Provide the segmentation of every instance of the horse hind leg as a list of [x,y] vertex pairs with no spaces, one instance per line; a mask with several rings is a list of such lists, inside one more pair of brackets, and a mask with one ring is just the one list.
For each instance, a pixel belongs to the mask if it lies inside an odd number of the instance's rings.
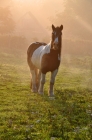
[[37,75],[37,89],[39,89],[40,84],[41,72],[38,68]]
[[31,88],[32,92],[37,92],[37,76],[36,69],[31,70],[30,68],[31,76]]
[[37,92],[37,69],[33,64],[31,61],[30,50],[27,54],[27,61],[30,69],[31,75],[31,80],[30,87],[32,90],[32,92]]
[[38,91],[40,84],[41,75],[41,71],[39,69],[35,69],[36,77],[36,83],[37,91]]
[[37,90],[38,92],[39,84],[39,70],[37,69],[35,69],[36,79],[36,84]]

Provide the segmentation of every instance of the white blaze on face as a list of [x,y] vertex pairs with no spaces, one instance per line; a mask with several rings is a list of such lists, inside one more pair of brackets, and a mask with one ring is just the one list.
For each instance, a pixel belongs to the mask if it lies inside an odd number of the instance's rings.
[[54,41],[55,44],[58,44],[58,37],[56,37]]
[[53,49],[56,50],[58,49],[58,40],[59,42],[58,37],[56,37],[53,43]]

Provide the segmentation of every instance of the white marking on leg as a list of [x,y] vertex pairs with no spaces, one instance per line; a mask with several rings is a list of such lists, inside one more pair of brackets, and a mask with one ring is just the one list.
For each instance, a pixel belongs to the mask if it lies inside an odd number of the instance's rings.
[[37,92],[36,81],[36,75],[34,70],[31,70],[32,82],[32,92]]
[[49,82],[54,83],[56,75],[58,71],[58,69],[54,70],[51,74],[51,81]]
[[54,96],[54,92],[53,89],[55,80],[56,74],[57,76],[58,69],[57,69],[51,73],[51,77],[50,84],[49,94],[50,96]]
[[42,71],[38,70],[38,90],[39,88],[41,76],[41,72]]
[[43,90],[45,82],[45,74],[41,73],[40,83],[38,92],[40,93],[38,94],[43,94]]

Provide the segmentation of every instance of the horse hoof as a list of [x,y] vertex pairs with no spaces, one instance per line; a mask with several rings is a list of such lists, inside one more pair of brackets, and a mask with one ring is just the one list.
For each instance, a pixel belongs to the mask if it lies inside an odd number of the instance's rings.
[[32,89],[31,92],[33,93],[37,93],[37,90],[36,89]]
[[50,100],[55,100],[55,97],[53,96],[54,97],[50,96],[49,97]]
[[49,91],[48,94],[49,97],[54,97],[54,93]]
[[42,91],[38,91],[38,92],[40,95],[44,95],[44,93]]

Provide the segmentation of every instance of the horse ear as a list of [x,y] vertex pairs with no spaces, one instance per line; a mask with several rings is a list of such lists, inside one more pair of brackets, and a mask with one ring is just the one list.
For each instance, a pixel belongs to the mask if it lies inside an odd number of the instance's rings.
[[60,30],[63,30],[63,25],[61,25],[60,28]]
[[52,29],[54,32],[55,28],[55,27],[52,23]]

